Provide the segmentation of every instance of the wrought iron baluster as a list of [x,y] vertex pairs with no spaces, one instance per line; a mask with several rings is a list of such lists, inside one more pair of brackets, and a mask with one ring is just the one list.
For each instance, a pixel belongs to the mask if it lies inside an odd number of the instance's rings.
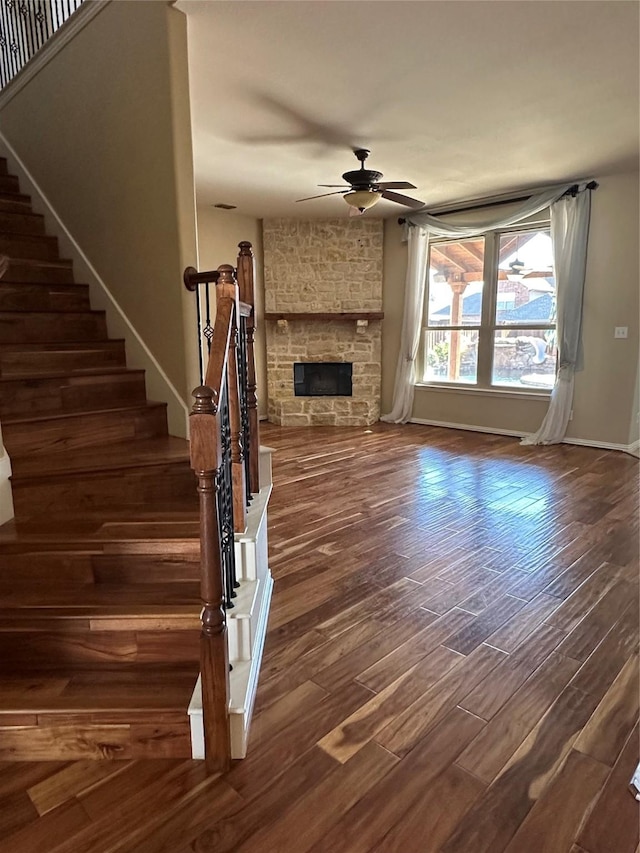
[[210,286],[210,282],[205,282],[205,325],[203,329],[203,334],[206,340],[207,352],[209,355],[211,351],[211,343],[214,331],[211,322]]
[[6,68],[8,81],[16,75],[20,69],[17,53],[18,53],[18,47],[15,36],[15,28],[14,13],[16,4],[16,0],[4,0],[3,6],[4,28],[3,36],[6,43],[3,47],[3,57]]
[[36,50],[43,46],[48,37],[47,20],[46,7],[45,0],[41,0],[37,3],[34,15],[36,26]]
[[7,21],[7,10],[4,2],[0,4],[0,50],[2,51],[1,60],[0,76],[3,88],[11,77],[8,66],[9,32]]
[[27,24],[28,8],[25,0],[23,0],[18,4],[16,17],[17,33],[16,39],[19,49],[19,61],[20,69],[22,69],[32,54],[30,53],[28,44],[27,33]]
[[29,56],[33,56],[37,49],[36,31],[35,8],[33,8],[28,16],[28,29],[27,36]]
[[196,294],[196,305],[197,325],[198,347],[199,369],[201,384],[204,384],[204,366],[202,342],[203,327],[202,324],[202,316],[200,304],[200,294],[198,290]]
[[0,0],[0,86],[4,87],[29,61],[52,35],[81,7],[83,0]]
[[225,605],[229,609],[234,607],[232,599],[236,597],[236,590],[239,586],[236,575],[234,537],[232,480],[231,465],[231,431],[229,411],[228,381],[225,381],[219,403],[218,414],[221,433],[221,441],[222,461],[217,473],[217,503],[220,538],[221,559],[225,586]]
[[239,317],[238,352],[239,397],[240,407],[242,443],[244,451],[244,463],[246,483],[246,505],[249,506],[251,500],[250,481],[250,427],[248,407],[248,373],[247,350],[247,328],[246,317]]

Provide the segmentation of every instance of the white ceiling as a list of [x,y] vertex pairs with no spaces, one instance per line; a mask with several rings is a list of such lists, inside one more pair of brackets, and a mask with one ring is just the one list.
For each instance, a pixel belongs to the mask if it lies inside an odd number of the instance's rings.
[[[406,193],[431,205],[568,179],[603,175],[638,168],[639,98],[639,3],[627,0],[514,0],[510,2],[449,0],[349,0],[259,0],[178,0],[177,7],[187,13],[197,194],[199,204],[229,203],[248,216],[346,217],[349,208],[339,196],[297,204],[294,200],[323,192],[318,183],[339,184],[343,172],[359,167],[350,149],[361,145],[373,151],[366,166],[384,172],[384,180],[409,180],[418,188]],[[382,200],[374,215],[400,216],[407,208]]]

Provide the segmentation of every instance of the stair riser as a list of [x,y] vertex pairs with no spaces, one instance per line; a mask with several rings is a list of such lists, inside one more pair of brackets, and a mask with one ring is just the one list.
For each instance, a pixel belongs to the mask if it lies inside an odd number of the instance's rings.
[[74,280],[72,265],[70,262],[65,262],[60,265],[50,266],[36,263],[23,263],[19,260],[11,260],[7,271],[3,277],[3,281],[16,282],[39,283],[63,283],[72,284]]
[[89,290],[88,285],[41,285],[0,282],[0,311],[25,311],[46,312],[69,311],[74,312],[90,310]]
[[13,258],[19,258],[50,261],[59,260],[59,254],[57,238],[46,236],[33,236],[33,237],[0,233],[0,252]]
[[189,559],[185,557],[171,560],[162,556],[132,555],[97,555],[93,558],[92,563],[95,582],[103,584],[118,583],[157,583],[187,581],[200,581],[200,558],[198,554]]
[[158,507],[165,509],[182,509],[190,505],[196,507],[198,503],[193,472],[186,466],[180,465],[154,466],[133,470],[91,474],[91,478],[76,476],[38,481],[13,479],[13,498],[16,515],[25,514],[53,513],[63,505],[68,513],[102,510],[113,510]]
[[96,664],[121,663],[186,663],[199,661],[199,629],[161,631],[52,631],[48,632],[0,630],[0,672],[26,672],[44,669],[63,669],[71,663],[76,668],[83,665],[90,667]]
[[0,343],[7,343],[33,341],[37,342],[41,341],[54,342],[69,340],[82,341],[103,340],[107,335],[105,317],[102,312],[71,314],[62,314],[2,312],[0,316]]
[[60,584],[65,586],[90,584],[94,582],[92,559],[94,555],[83,553],[74,554],[60,553],[45,553],[35,550],[25,553],[7,553],[4,548],[0,556],[0,564],[2,568],[0,575],[1,580],[14,580],[18,583],[25,584],[54,586]]
[[82,371],[88,369],[107,367],[125,367],[125,355],[124,344],[118,341],[102,342],[99,348],[83,350],[62,350],[51,351],[47,350],[19,351],[0,351],[0,376],[3,377],[44,372],[48,373],[56,371]]
[[3,176],[8,174],[8,168],[7,159],[3,157],[1,158],[0,159],[0,175],[4,175]]
[[17,196],[6,194],[2,194],[0,191],[0,212],[5,213],[14,213],[28,215],[31,211],[31,202],[29,196]]
[[136,372],[129,374],[118,374],[93,377],[64,377],[48,379],[30,379],[6,381],[0,383],[0,416],[9,417],[75,412],[85,410],[140,404],[145,402],[145,385],[143,372]]
[[8,212],[3,210],[0,201],[0,231],[16,234],[45,235],[44,218],[40,215],[21,212]]
[[58,586],[97,584],[102,585],[135,583],[142,584],[170,583],[187,581],[198,583],[200,579],[200,558],[198,553],[190,557],[180,555],[172,558],[163,554],[112,554],[70,553],[63,550],[59,553],[33,550],[26,552],[8,553],[6,544],[0,554],[0,579],[9,579],[23,585],[27,584],[38,585],[45,583],[51,588]]
[[0,192],[19,193],[19,179],[13,175],[8,175],[5,170],[4,172],[0,174]]
[[42,453],[96,446],[142,438],[149,438],[167,434],[166,406],[154,407],[128,411],[118,410],[111,412],[89,413],[71,417],[54,418],[48,421],[21,422],[16,424],[6,421],[3,425],[3,435],[9,454],[19,456],[31,453]]

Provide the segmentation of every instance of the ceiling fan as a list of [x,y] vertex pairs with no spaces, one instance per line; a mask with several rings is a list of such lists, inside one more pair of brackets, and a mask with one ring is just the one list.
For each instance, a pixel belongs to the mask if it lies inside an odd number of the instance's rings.
[[297,201],[305,201],[337,194],[342,194],[344,199],[351,208],[350,215],[357,215],[362,214],[368,209],[372,207],[382,198],[416,209],[424,206],[423,202],[392,191],[396,189],[416,189],[414,185],[405,181],[387,182],[380,182],[383,174],[373,170],[365,169],[365,162],[370,152],[366,149],[355,149],[354,153],[360,164],[360,169],[346,172],[341,176],[350,186],[344,187],[340,185],[318,185],[326,188],[341,187],[334,192],[306,198]]

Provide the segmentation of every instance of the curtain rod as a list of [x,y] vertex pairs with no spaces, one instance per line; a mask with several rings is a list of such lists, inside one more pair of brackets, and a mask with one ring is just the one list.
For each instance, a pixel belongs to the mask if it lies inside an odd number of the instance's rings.
[[[463,207],[455,206],[441,210],[437,210],[432,214],[439,216],[451,213],[459,213],[468,212],[473,210],[521,202],[529,199],[538,190],[519,196],[506,198],[499,200],[484,202],[481,200]],[[577,183],[568,188],[563,195],[571,195],[575,197],[579,191],[579,184]],[[596,190],[599,185],[594,179],[585,185],[585,189],[592,190]],[[398,224],[401,225],[405,224],[407,218],[398,218]]]

